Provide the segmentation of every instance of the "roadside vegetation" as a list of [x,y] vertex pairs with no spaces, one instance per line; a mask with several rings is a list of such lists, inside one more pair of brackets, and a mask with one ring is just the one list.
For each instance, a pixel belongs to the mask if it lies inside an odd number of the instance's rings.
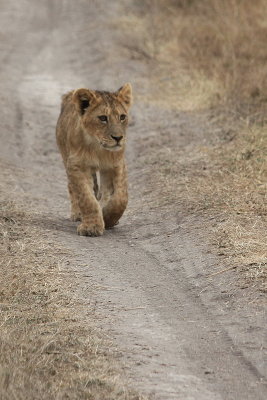
[[[15,204],[8,200],[7,191],[8,183],[4,181],[5,176],[1,175],[1,183],[5,185],[5,191],[1,190],[0,209],[0,280],[1,284],[0,293],[1,330],[0,341],[0,400],[20,399],[25,400],[50,399],[123,400],[141,400],[140,396],[130,392],[125,385],[122,368],[116,359],[118,355],[107,338],[102,335],[97,328],[94,305],[77,299],[74,293],[81,274],[77,271],[67,272],[68,252],[51,241],[43,229],[38,228],[41,216],[25,208],[26,202]],[[5,164],[3,168],[7,177],[13,174]],[[3,196],[4,191],[7,197]]]
[[[261,291],[266,291],[267,273],[267,133],[267,48],[265,43],[267,34],[267,3],[263,0],[248,1],[230,0],[148,0],[137,5],[135,10],[121,19],[121,24],[130,34],[126,35],[125,46],[134,57],[146,59],[151,71],[150,87],[142,96],[143,100],[156,103],[163,108],[191,114],[194,118],[199,115],[201,124],[205,120],[205,140],[185,148],[177,147],[175,139],[168,137],[169,149],[160,137],[156,154],[150,156],[150,163],[156,162],[159,169],[153,172],[155,182],[159,182],[161,206],[164,202],[173,204],[179,200],[185,210],[214,219],[210,229],[211,240],[218,254],[225,256],[229,265],[244,271],[244,276],[248,285],[256,285]],[[174,186],[178,190],[173,193]]]

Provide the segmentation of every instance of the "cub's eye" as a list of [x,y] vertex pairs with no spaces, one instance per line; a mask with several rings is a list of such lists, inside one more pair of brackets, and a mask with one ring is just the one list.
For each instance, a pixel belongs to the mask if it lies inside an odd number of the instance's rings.
[[108,122],[108,117],[105,115],[100,115],[102,116],[98,116],[98,118],[101,122],[106,123]]
[[121,114],[123,115],[120,115],[120,121],[124,121],[126,119],[126,115],[125,114]]

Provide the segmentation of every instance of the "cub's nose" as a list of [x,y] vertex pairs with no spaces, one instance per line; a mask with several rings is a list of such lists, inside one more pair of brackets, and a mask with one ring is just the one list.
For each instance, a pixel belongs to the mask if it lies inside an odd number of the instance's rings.
[[116,141],[118,142],[116,143],[119,143],[123,137],[124,136],[120,136],[112,135],[110,136]]

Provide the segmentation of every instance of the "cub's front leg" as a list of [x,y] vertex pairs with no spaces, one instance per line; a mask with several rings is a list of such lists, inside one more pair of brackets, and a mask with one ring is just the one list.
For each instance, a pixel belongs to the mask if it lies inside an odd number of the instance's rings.
[[103,193],[107,192],[110,194],[107,203],[103,207],[103,215],[105,226],[106,228],[110,228],[116,225],[123,214],[126,208],[128,201],[127,178],[126,168],[124,164],[121,166],[108,171],[103,171],[100,173],[101,179],[101,184],[103,187]]
[[72,189],[75,193],[75,197],[76,197],[81,214],[81,218],[82,222],[77,229],[77,234],[85,236],[99,236],[103,234],[104,228],[104,222],[101,208],[98,202],[95,197],[94,188],[94,183],[93,174],[83,170],[78,167],[69,167],[67,171],[68,179]]

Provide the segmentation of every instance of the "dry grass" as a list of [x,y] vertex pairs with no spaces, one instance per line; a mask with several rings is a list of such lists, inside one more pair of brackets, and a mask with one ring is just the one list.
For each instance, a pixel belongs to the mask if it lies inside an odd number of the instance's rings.
[[[267,291],[267,189],[267,164],[266,160],[267,148],[267,131],[261,127],[254,125],[240,128],[237,137],[233,140],[212,150],[210,161],[213,169],[209,175],[208,193],[207,198],[211,198],[214,204],[212,209],[216,208],[225,215],[225,221],[215,228],[215,241],[218,246],[220,253],[227,255],[237,265],[242,266],[248,279],[258,285],[260,290]],[[201,190],[201,195],[205,194],[205,190]]]
[[202,144],[197,141],[185,147],[178,143],[174,133],[168,136],[164,131],[164,139],[157,138],[158,143],[152,143],[150,148],[154,150],[148,159],[142,161],[145,166],[153,165],[152,177],[151,203],[153,207],[182,205],[183,211],[213,218],[212,230],[213,242],[221,255],[228,257],[231,264],[242,266],[248,279],[265,291],[267,278],[266,196],[267,168],[266,162],[267,146],[266,124],[267,98],[267,49],[266,45],[267,29],[267,4],[265,0],[248,1],[230,0],[148,0],[136,3],[136,8],[120,21],[125,31],[125,45],[134,57],[146,59],[150,69],[150,82],[141,95],[143,101],[153,102],[162,108],[193,112],[192,117],[199,115],[207,119],[205,140]]
[[[261,102],[267,100],[267,72],[265,67],[267,58],[267,52],[265,44],[267,32],[267,3],[263,0],[257,0],[252,2],[248,0],[205,0],[201,1],[190,1],[179,6],[176,1],[170,2],[181,16],[183,22],[180,26],[178,40],[182,44],[180,48],[180,54],[185,61],[207,76],[221,82],[226,100],[232,99]],[[223,99],[222,93],[218,93],[218,98]]]
[[[174,206],[176,210],[184,215],[197,215],[201,217],[202,225],[207,220],[205,230],[218,254],[227,258],[229,264],[241,267],[249,281],[263,291],[267,289],[267,187],[267,165],[266,161],[267,147],[267,132],[262,127],[242,125],[238,123],[236,131],[218,136],[216,145],[207,141],[205,145],[192,143],[185,147],[178,144],[175,137],[169,138],[166,146],[166,136],[158,137],[158,142],[149,156],[140,161],[144,167],[153,165],[147,186],[147,197],[146,202],[148,207],[158,207],[167,209]],[[219,122],[217,118],[207,128],[207,135],[212,132],[214,127]]]
[[74,272],[68,272],[63,262],[69,258],[67,252],[53,243],[34,225],[34,215],[17,209],[15,205],[2,199],[0,218],[0,244],[1,260],[0,279],[1,283],[0,296],[1,322],[0,345],[0,398],[4,400],[19,399],[82,399],[105,400],[117,399],[126,400],[141,399],[141,397],[128,391],[123,382],[122,371],[115,359],[116,355],[110,343],[95,328],[96,315],[89,304],[82,304],[73,294],[78,279]]
[[248,1],[230,0],[147,0],[143,2],[138,2],[135,8],[120,20],[121,27],[125,29],[125,46],[131,50],[132,56],[146,58],[150,64],[152,81],[152,90],[149,95],[149,100],[158,102],[162,105],[166,101],[176,107],[186,110],[202,109],[218,104],[241,103],[247,106],[252,103],[257,104],[258,109],[266,109],[267,95],[267,72],[266,68],[267,54],[266,44],[267,28],[267,4],[265,0]]

